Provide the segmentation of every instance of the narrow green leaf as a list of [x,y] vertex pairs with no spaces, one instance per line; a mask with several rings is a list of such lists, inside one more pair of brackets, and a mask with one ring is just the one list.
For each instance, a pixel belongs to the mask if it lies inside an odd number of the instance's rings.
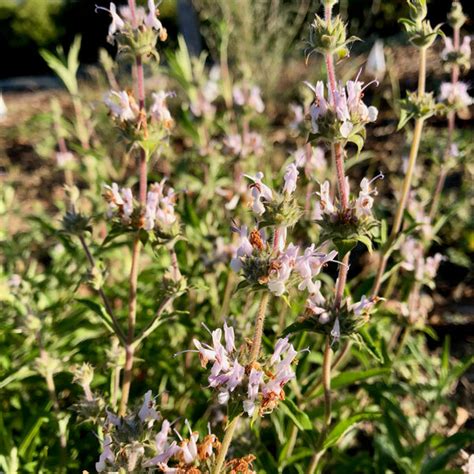
[[336,424],[334,428],[331,430],[323,444],[323,449],[327,449],[336,444],[347,432],[351,428],[358,423],[362,421],[367,421],[374,420],[380,418],[381,413],[377,412],[361,412],[363,413],[356,414],[345,420],[343,420]]
[[289,399],[286,399],[282,402],[281,406],[283,410],[293,421],[300,431],[309,431],[313,430],[313,426],[307,414],[299,408],[298,408],[294,402]]
[[105,309],[104,306],[96,302],[86,298],[76,298],[75,300],[81,304],[85,306],[99,316],[100,319],[108,330],[113,333],[114,332],[112,320],[111,318]]

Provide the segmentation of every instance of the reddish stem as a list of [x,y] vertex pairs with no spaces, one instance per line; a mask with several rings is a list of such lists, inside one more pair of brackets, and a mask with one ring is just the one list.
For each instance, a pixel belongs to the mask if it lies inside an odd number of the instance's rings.
[[[127,342],[125,350],[125,357],[124,374],[122,386],[122,395],[119,412],[121,416],[125,416],[126,412],[132,379],[134,352],[135,349],[133,344],[135,335],[139,265],[140,250],[141,246],[138,234],[135,237],[132,248],[132,261],[129,280],[129,302],[128,323]],[[141,56],[137,54],[136,59],[137,91],[139,108],[139,126],[143,126],[145,137],[147,133],[147,126],[145,106],[145,100],[144,77],[143,65]],[[142,207],[146,206],[147,184],[147,163],[145,151],[141,148],[138,168],[139,174],[139,201]],[[129,0],[129,7],[133,25],[136,29],[137,23],[135,0]]]
[[[447,175],[446,163],[442,163],[440,172],[434,193],[430,209],[429,216],[431,221],[433,220],[437,212],[440,199],[444,186]],[[448,133],[445,154],[445,161],[451,156],[451,149],[454,141],[454,137],[456,114],[455,110],[448,113]],[[458,64],[454,64],[451,71],[451,82],[454,86],[458,82],[460,73]],[[455,27],[453,37],[453,46],[455,50],[459,50],[460,44],[460,28]]]

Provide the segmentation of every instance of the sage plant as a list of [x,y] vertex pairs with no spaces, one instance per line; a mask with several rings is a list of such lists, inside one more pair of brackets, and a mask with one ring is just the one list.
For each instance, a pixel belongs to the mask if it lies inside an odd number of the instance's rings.
[[407,0],[409,8],[409,18],[401,19],[409,38],[410,43],[419,51],[419,65],[418,88],[416,92],[409,93],[407,97],[401,101],[401,112],[399,124],[399,129],[406,125],[410,120],[415,119],[414,128],[407,167],[399,200],[389,236],[381,251],[381,259],[372,288],[372,294],[377,295],[380,290],[389,258],[402,227],[403,217],[410,191],[425,121],[439,111],[440,107],[436,104],[433,92],[426,92],[426,61],[427,51],[432,45],[440,33],[440,24],[433,28],[427,18],[428,11],[426,0]]
[[461,42],[461,29],[467,19],[463,12],[461,2],[455,1],[448,16],[448,22],[453,31],[453,37],[445,36],[445,47],[441,54],[441,59],[444,65],[446,72],[450,73],[450,81],[441,83],[439,100],[449,108],[447,117],[448,125],[448,133],[444,159],[433,196],[429,215],[432,220],[435,216],[448,171],[458,154],[458,148],[455,142],[455,123],[457,114],[464,114],[468,107],[473,103],[473,99],[468,92],[469,85],[459,80],[460,74],[468,72],[471,66],[471,38],[465,35]]

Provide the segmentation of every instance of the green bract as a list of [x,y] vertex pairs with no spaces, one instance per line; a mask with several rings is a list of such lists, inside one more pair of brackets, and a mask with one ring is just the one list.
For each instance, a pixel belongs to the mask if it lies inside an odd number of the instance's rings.
[[315,19],[310,27],[310,36],[309,40],[310,50],[308,57],[315,51],[324,54],[335,54],[341,59],[349,55],[348,45],[357,40],[359,38],[353,37],[347,39],[346,26],[345,24],[339,15],[332,19],[332,20],[329,24],[325,19],[315,14]]
[[263,215],[264,220],[259,223],[261,227],[275,226],[278,227],[293,227],[299,220],[303,214],[303,212],[293,194],[289,196],[285,194],[286,195],[278,195],[271,201],[264,201],[265,211]]
[[370,253],[372,250],[372,241],[379,226],[379,222],[371,216],[363,217],[357,217],[354,208],[349,208],[344,211],[341,211],[317,222],[321,228],[320,241],[332,240],[337,249],[340,258],[350,251],[360,242],[365,245]]
[[433,93],[425,93],[420,96],[415,92],[408,94],[407,98],[401,100],[400,103],[401,109],[398,130],[404,127],[409,120],[413,119],[426,119],[445,110],[445,106],[441,104],[437,104],[433,95]]
[[409,37],[409,41],[414,45],[419,48],[427,48],[431,46],[435,40],[438,35],[444,35],[440,28],[441,28],[441,24],[440,24],[433,28],[428,20],[418,22],[408,19],[401,19],[400,21],[404,26],[407,32]]
[[420,22],[426,18],[427,14],[427,9],[426,0],[408,0],[410,18],[415,22]]
[[453,1],[452,8],[448,16],[448,23],[454,30],[455,28],[459,29],[463,26],[467,19],[463,12],[461,3],[457,1]]
[[344,300],[338,309],[334,309],[334,302],[331,298],[321,305],[321,309],[324,309],[327,317],[323,323],[320,320],[320,314],[316,314],[308,308],[305,310],[304,314],[300,316],[296,322],[287,327],[283,333],[285,335],[292,334],[303,331],[314,332],[330,336],[337,318],[339,320],[340,334],[340,338],[350,336],[356,332],[369,321],[371,312],[373,312],[373,307],[371,306],[357,314],[351,307],[348,299]]

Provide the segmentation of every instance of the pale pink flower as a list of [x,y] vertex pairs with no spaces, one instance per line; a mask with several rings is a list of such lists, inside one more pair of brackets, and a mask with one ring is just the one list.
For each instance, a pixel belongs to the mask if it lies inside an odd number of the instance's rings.
[[261,215],[265,212],[265,208],[261,200],[270,201],[273,199],[273,194],[271,189],[261,181],[264,176],[263,172],[257,172],[255,176],[244,175],[249,179],[253,181],[253,184],[250,185],[251,193],[253,199],[252,208],[257,215]]
[[115,462],[115,457],[113,452],[111,448],[112,443],[112,439],[110,435],[105,435],[103,442],[103,451],[100,455],[99,460],[95,465],[96,471],[101,473],[107,469],[107,460],[111,463]]
[[449,104],[454,105],[465,108],[468,107],[474,103],[473,98],[469,95],[468,91],[469,87],[466,83],[459,81],[454,84],[450,82],[445,82],[441,84],[439,99],[440,100]]
[[104,102],[107,106],[109,108],[110,112],[114,118],[117,118],[121,121],[131,121],[136,119],[138,115],[138,108],[133,98],[125,91],[111,91],[104,97]]
[[284,179],[284,183],[283,192],[289,195],[293,193],[296,189],[296,185],[299,173],[295,163],[290,163],[287,167],[285,172]]
[[171,92],[160,91],[152,94],[153,102],[150,109],[150,113],[153,119],[162,124],[166,128],[170,128],[173,122],[170,112],[166,103],[166,99],[169,97],[173,97],[175,93]]

